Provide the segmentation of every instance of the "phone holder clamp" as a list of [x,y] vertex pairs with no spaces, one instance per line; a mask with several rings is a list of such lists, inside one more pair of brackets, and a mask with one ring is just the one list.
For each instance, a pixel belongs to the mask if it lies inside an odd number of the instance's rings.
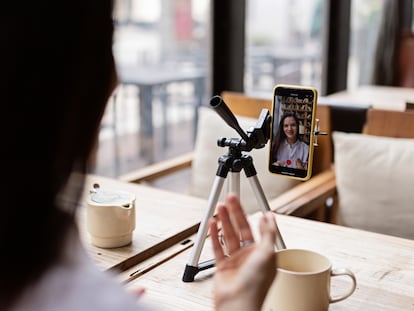
[[313,145],[316,146],[318,146],[318,136],[324,136],[329,134],[326,132],[322,132],[321,133],[319,124],[320,120],[321,119],[317,118],[315,120],[314,137],[314,141]]

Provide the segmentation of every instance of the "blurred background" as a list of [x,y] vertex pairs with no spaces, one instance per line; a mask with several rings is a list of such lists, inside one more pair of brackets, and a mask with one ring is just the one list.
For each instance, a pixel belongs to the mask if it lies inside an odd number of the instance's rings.
[[[316,87],[321,96],[366,84],[376,84],[374,69],[378,55],[378,45],[380,35],[384,36],[384,13],[388,12],[389,18],[400,21],[397,29],[412,28],[413,1],[359,0],[334,1],[327,0],[115,0],[114,20],[115,26],[113,49],[119,76],[119,85],[111,97],[104,118],[92,170],[96,174],[115,177],[145,166],[193,150],[196,131],[198,106],[208,105],[209,98],[225,90],[239,91],[270,98],[274,85],[279,83],[304,85]],[[395,7],[395,14],[389,7],[393,2]]]

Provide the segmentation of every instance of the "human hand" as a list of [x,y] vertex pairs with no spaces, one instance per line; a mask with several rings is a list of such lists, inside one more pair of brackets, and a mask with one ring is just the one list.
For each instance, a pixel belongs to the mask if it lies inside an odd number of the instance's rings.
[[128,291],[133,297],[137,298],[141,298],[145,293],[146,289],[143,287],[138,286],[140,287],[135,287],[128,290]]
[[[276,224],[274,216],[272,212],[267,212],[260,218],[260,227],[261,241],[254,244],[254,238],[250,227],[244,212],[236,195],[230,193],[226,198],[225,204],[219,204],[217,208],[217,217],[221,223],[227,249],[229,256],[226,256],[221,245],[218,232],[217,219],[212,219],[209,224],[212,242],[216,263],[216,271],[214,277],[214,297],[216,310],[260,310],[269,288],[272,283],[276,273],[275,250],[274,248],[276,236]],[[242,242],[253,242],[245,247],[241,247]]]
[[306,169],[306,168],[303,164],[301,160],[298,158],[296,160],[296,168],[301,169]]

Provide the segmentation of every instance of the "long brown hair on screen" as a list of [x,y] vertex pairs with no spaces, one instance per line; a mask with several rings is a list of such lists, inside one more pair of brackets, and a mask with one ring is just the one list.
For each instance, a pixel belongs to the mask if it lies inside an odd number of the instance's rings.
[[288,117],[293,117],[295,120],[297,127],[296,139],[298,140],[300,139],[299,128],[299,121],[295,113],[294,112],[286,111],[282,116],[279,122],[278,129],[275,135],[275,137],[272,143],[271,149],[271,153],[274,161],[276,158],[277,151],[282,141],[283,142],[285,138],[286,140],[286,135],[284,131],[284,120]]

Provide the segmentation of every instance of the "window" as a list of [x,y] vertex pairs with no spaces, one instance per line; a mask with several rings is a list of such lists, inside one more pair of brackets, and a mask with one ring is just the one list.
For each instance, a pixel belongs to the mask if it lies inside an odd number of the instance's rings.
[[245,91],[264,92],[271,94],[274,85],[279,83],[288,84],[295,84],[312,86],[319,89],[321,85],[321,77],[323,42],[323,25],[325,5],[325,0],[280,0],[276,1],[266,0],[248,0],[246,13],[245,80]]
[[94,171],[100,174],[114,177],[155,162],[192,150],[197,117],[196,112],[197,106],[203,104],[207,96],[209,36],[210,0],[114,0],[114,21],[115,25],[113,49],[120,85],[111,97],[100,134]]
[[381,17],[384,4],[384,0],[352,0],[351,5],[351,13],[350,46],[350,52],[348,62],[348,77],[347,88],[350,89],[357,87],[359,85],[372,84],[374,60],[376,51],[375,52],[381,20]]

